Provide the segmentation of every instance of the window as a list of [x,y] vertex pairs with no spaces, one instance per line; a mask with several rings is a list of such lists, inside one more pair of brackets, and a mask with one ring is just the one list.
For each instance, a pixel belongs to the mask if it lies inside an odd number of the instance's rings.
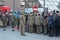
[[33,5],[33,3],[31,2],[29,2],[29,7],[32,7]]

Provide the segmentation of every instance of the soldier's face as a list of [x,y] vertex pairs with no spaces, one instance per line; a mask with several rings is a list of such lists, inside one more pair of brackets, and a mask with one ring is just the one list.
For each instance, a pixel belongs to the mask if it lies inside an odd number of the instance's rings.
[[39,16],[38,13],[37,16]]
[[30,14],[29,15],[30,17]]
[[37,16],[37,14],[34,15]]
[[31,15],[30,16],[31,18]]
[[22,14],[21,13],[21,15],[22,15]]
[[44,17],[45,16],[48,14],[44,13]]
[[29,15],[32,16],[32,14]]
[[32,15],[33,17],[33,14]]

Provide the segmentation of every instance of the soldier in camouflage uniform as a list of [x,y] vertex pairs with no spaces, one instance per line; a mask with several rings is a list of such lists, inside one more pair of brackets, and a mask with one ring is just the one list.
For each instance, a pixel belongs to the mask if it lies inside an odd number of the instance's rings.
[[3,27],[2,17],[1,19],[0,17],[0,28]]
[[7,24],[6,19],[6,17],[3,13],[2,17],[3,25],[4,30],[3,28],[4,32],[6,29]]
[[33,28],[34,20],[33,14],[29,14],[27,22],[29,25],[29,32],[33,33],[31,32],[33,32]]
[[16,31],[14,29],[16,23],[16,19],[14,15],[12,14],[14,13],[10,13],[10,19],[12,27],[12,31]]
[[25,17],[23,12],[20,16],[20,24],[19,29],[21,33],[21,35],[25,35]]
[[36,31],[37,33],[41,33],[41,18],[39,13],[37,13],[35,17],[35,19]]
[[45,14],[43,16],[43,20],[42,20],[44,31],[44,35],[48,34],[47,33],[47,29],[48,23],[47,25],[48,21],[48,17],[46,13],[42,13]]
[[0,9],[0,28],[3,27],[2,15],[2,11]]

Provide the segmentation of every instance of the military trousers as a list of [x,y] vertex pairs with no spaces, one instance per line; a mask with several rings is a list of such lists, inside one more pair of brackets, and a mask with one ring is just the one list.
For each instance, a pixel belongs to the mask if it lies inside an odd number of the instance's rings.
[[47,34],[47,26],[45,24],[44,29],[44,34]]
[[6,28],[7,27],[7,23],[3,23],[3,28]]
[[15,22],[11,22],[12,26],[13,29],[15,26]]
[[25,35],[25,25],[20,25],[19,28],[21,35]]
[[31,32],[32,34],[33,30],[33,24],[31,25],[29,25],[29,32]]
[[40,25],[36,25],[36,31],[37,33],[41,33],[41,26]]

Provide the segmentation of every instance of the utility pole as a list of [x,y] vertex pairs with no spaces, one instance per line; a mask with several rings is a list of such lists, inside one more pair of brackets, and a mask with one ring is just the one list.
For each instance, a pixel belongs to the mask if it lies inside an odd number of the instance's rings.
[[5,1],[2,1],[2,4],[5,5]]
[[44,2],[44,7],[43,8],[45,13],[45,0],[44,0],[43,4]]
[[20,4],[20,9],[21,13],[25,13],[25,1],[21,1]]
[[13,12],[15,12],[15,0],[13,0]]

